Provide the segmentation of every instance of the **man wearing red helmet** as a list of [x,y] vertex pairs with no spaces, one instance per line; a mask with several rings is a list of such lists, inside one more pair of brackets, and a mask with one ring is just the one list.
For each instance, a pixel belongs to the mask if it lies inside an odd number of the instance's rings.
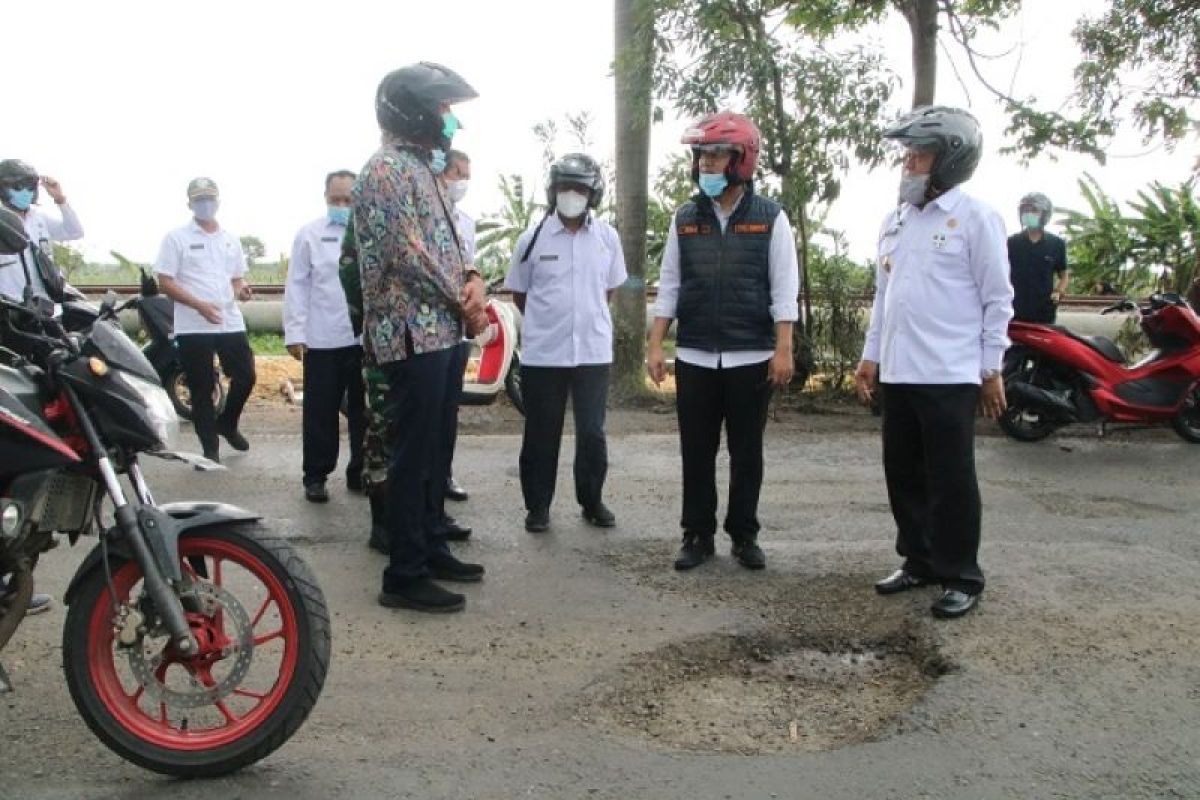
[[677,320],[676,388],[683,471],[683,544],[673,566],[680,571],[698,566],[714,554],[717,502],[715,467],[722,424],[726,427],[730,466],[729,502],[723,528],[732,538],[732,554],[747,569],[763,569],[767,559],[757,543],[759,528],[757,509],[763,474],[763,437],[771,388],[788,384],[793,374],[792,329],[798,314],[799,273],[792,228],[779,204],[754,193],[752,181],[762,138],[753,122],[741,114],[724,112],[706,116],[685,132],[682,141],[693,149],[692,176],[701,191],[675,213],[664,252],[654,321],[648,345],[647,366],[652,379],[660,384],[666,373],[662,344],[672,320]]

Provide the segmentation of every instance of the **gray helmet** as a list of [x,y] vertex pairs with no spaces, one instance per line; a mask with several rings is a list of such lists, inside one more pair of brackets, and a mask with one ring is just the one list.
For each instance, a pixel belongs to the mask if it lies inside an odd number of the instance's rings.
[[571,183],[582,185],[589,189],[588,208],[595,209],[601,204],[605,188],[605,181],[599,164],[589,156],[581,153],[570,153],[561,157],[552,164],[546,188],[549,207],[554,208],[556,187],[562,184]]
[[1044,229],[1049,221],[1054,209],[1051,201],[1045,194],[1038,192],[1029,193],[1022,197],[1018,205],[1018,214],[1022,209],[1030,208],[1038,212],[1040,219],[1039,227]]
[[[39,174],[33,166],[18,159],[5,159],[0,162],[0,189],[16,188],[23,184],[31,183],[34,191],[33,201],[37,201],[39,186]],[[8,196],[7,191],[0,191],[0,200],[8,205]]]
[[899,141],[905,145],[934,150],[937,154],[930,175],[931,187],[937,191],[946,191],[968,180],[972,175],[981,158],[983,139],[979,124],[975,117],[965,110],[946,106],[923,106],[915,109],[884,130],[882,137]]
[[415,142],[448,149],[450,144],[444,135],[440,106],[472,99],[479,95],[456,71],[432,62],[418,62],[390,72],[382,80],[377,90],[375,104],[377,122],[383,130]]

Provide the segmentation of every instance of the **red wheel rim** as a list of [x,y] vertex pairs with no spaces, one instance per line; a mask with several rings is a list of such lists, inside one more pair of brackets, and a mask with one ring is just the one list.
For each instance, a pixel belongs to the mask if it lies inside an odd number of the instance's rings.
[[[202,708],[219,723],[201,728],[189,727],[190,716],[184,716],[181,722],[170,720],[170,705],[154,701],[138,683],[122,676],[117,664],[126,660],[125,651],[118,650],[107,588],[103,589],[91,615],[88,627],[87,657],[90,679],[103,705],[121,727],[139,739],[165,749],[188,751],[213,749],[241,740],[263,725],[283,699],[293,681],[299,657],[299,635],[296,610],[292,606],[283,583],[260,558],[242,546],[220,539],[187,537],[179,541],[180,558],[204,557],[210,583],[225,588],[222,582],[230,566],[262,585],[265,597],[252,606],[242,603],[251,619],[255,659],[261,649],[280,640],[283,652],[269,654],[278,664],[277,672],[268,665],[267,672],[276,672],[269,686],[250,690],[243,684],[233,687],[230,694]],[[214,680],[211,671],[225,659],[212,650],[221,644],[220,636],[225,622],[222,610],[210,616],[187,614],[201,643],[200,654],[188,659],[172,657],[158,675],[161,680],[169,667],[179,667],[203,683]],[[142,578],[139,565],[127,561],[113,575],[113,584],[122,603],[129,602],[130,592]],[[271,607],[276,610],[269,622],[263,623]],[[185,569],[192,570],[185,559]]]

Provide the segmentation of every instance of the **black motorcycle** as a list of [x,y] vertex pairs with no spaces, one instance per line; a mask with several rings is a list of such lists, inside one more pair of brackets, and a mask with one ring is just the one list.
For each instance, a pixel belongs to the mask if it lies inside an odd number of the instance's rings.
[[[0,651],[23,621],[39,557],[53,547],[56,532],[74,544],[81,535],[97,534],[100,542],[85,559],[67,588],[62,665],[74,704],[94,733],[117,754],[146,768],[177,776],[212,776],[228,773],[261,759],[282,745],[306,719],[323,687],[330,659],[330,625],[325,599],[310,569],[285,541],[265,531],[255,513],[214,501],[156,504],[138,463],[141,454],[219,469],[202,458],[167,451],[177,417],[152,365],[116,323],[120,308],[107,300],[86,332],[67,332],[48,302],[39,303],[27,293],[23,303],[0,297],[0,580]],[[0,253],[21,253],[26,245],[21,220],[0,209]],[[0,666],[0,693],[13,686]]]

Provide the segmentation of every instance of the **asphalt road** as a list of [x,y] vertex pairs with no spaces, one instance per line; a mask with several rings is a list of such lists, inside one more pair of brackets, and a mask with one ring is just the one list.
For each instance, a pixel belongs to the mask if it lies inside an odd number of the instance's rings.
[[[573,506],[569,459],[562,465],[551,533],[536,537],[523,531],[514,434],[484,435],[480,416],[460,442],[456,473],[472,496],[453,510],[477,531],[460,553],[487,565],[487,581],[467,589],[468,609],[448,618],[385,610],[374,603],[384,560],[365,548],[366,505],[334,479],[328,506],[309,505],[300,496],[298,414],[255,417],[250,453],[227,457],[228,472],[203,476],[165,463],[151,468],[158,499],[219,499],[261,511],[270,527],[292,538],[323,584],[334,618],[334,660],[321,701],[304,727],[277,754],[237,775],[213,781],[175,781],[142,771],[105,750],[76,715],[60,669],[63,607],[27,621],[2,656],[19,690],[0,699],[0,797],[5,798],[733,798],[1144,798],[1200,796],[1200,516],[1196,509],[1200,449],[1159,431],[1096,440],[1084,429],[1032,447],[992,436],[980,438],[978,457],[985,508],[983,563],[990,583],[978,613],[960,621],[933,622],[926,611],[933,589],[889,599],[875,597],[869,583],[896,565],[874,423],[866,417],[838,426],[787,415],[771,424],[761,514],[768,569],[755,575],[736,568],[722,543],[718,560],[682,576],[669,569],[678,533],[678,455],[669,415],[643,413],[614,419],[607,498],[620,523],[609,533],[587,528]],[[60,594],[87,547],[51,551],[39,573],[39,589]]]

